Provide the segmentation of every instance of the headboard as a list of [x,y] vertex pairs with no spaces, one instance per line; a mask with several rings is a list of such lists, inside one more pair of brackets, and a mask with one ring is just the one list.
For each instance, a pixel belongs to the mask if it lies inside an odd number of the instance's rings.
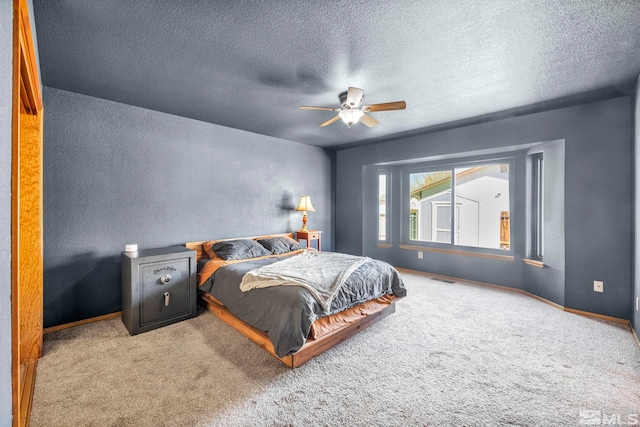
[[218,241],[222,241],[242,239],[250,239],[254,240],[272,237],[280,237],[284,236],[288,237],[293,238],[293,233],[282,233],[278,234],[272,234],[256,236],[246,237],[238,237],[219,239],[213,239],[202,241],[186,242],[185,246],[189,249],[195,250],[197,255],[196,262],[199,262],[202,257],[207,257],[207,255],[203,248],[203,244],[213,240]]

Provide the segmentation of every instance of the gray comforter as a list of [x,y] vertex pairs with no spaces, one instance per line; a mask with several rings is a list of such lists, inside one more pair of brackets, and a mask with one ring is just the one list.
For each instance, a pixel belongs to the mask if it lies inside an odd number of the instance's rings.
[[281,357],[294,353],[304,345],[313,321],[320,317],[339,312],[358,304],[388,294],[393,294],[399,297],[406,296],[406,289],[397,271],[391,266],[383,261],[371,260],[363,264],[351,274],[333,300],[329,311],[325,311],[309,291],[302,287],[294,286],[282,286],[254,289],[245,293],[239,289],[244,273],[281,260],[272,258],[244,262],[230,265],[220,268],[200,287],[201,291],[209,293],[221,302],[237,317],[260,330],[266,331],[274,346],[276,354]]

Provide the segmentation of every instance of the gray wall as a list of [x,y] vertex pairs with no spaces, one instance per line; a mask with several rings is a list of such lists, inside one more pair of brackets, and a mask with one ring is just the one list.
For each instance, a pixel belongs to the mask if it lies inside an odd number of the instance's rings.
[[637,170],[640,165],[640,76],[636,84],[636,89],[634,99],[635,103],[634,107],[634,170],[635,174],[634,201],[634,271],[634,284],[632,292],[632,311],[633,315],[631,319],[632,323],[637,334],[640,334],[640,311],[635,310],[636,306],[636,298],[640,298],[640,239],[637,234],[640,229],[640,172]]
[[[337,152],[336,231],[336,247],[338,251],[359,254],[363,252],[363,166],[419,158],[439,159],[458,153],[488,153],[546,141],[565,140],[565,281],[564,304],[568,307],[628,319],[630,315],[629,298],[631,291],[632,162],[630,156],[632,144],[631,97],[621,97],[614,99],[522,116],[385,142],[371,146],[341,150]],[[422,270],[427,263],[438,266],[436,273],[522,288],[525,245],[514,240],[515,262],[501,261],[451,255],[425,253],[425,260],[418,260],[415,252],[394,247],[384,257],[399,266]],[[593,280],[604,280],[605,293],[593,293]],[[399,215],[395,215],[394,222],[399,220]],[[514,223],[523,219],[514,218]]]
[[[566,247],[565,238],[565,146],[564,139],[539,145],[531,149],[528,153],[542,152],[544,157],[544,207],[545,211],[543,231],[544,253],[544,269],[528,265],[523,265],[523,288],[527,291],[561,305],[565,305],[565,277],[566,273],[565,260],[565,251]],[[527,191],[523,192],[530,204],[532,198],[530,181],[532,176],[531,164],[528,164],[526,176],[528,180]],[[532,244],[528,242],[525,249],[525,255],[530,255],[532,248]],[[531,205],[529,205],[525,214],[531,216]],[[522,236],[515,235],[515,239],[522,240]],[[521,198],[522,194],[515,195]],[[527,225],[532,224],[529,220]]]
[[11,380],[11,127],[12,77],[12,2],[8,0],[0,0],[0,420],[11,420],[12,409]]
[[301,213],[294,211],[301,194],[310,194],[316,211],[308,214],[310,228],[323,230],[323,250],[333,249],[332,153],[317,148],[56,89],[45,87],[44,214],[44,315],[45,327],[74,321],[120,310],[120,253],[126,243],[137,243],[140,248],[160,247],[197,240],[293,231],[301,227]]

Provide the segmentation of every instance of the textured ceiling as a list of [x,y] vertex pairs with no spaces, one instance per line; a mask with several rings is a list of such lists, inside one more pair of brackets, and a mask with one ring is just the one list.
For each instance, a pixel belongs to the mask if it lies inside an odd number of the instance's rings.
[[[368,0],[332,1],[92,0],[33,0],[43,81],[45,85],[325,148],[364,143],[467,119],[600,90],[628,86],[640,73],[640,1],[608,0],[508,0],[376,1]],[[358,124],[349,129],[341,121],[322,129],[316,125],[332,117],[332,112],[298,110],[298,105],[338,106],[338,95],[350,85],[365,89],[365,104],[406,100],[407,110],[371,113],[381,124],[374,129]]]

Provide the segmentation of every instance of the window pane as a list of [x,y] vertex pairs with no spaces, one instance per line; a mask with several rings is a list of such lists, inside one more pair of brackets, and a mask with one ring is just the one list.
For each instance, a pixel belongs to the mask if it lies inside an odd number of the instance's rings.
[[533,235],[534,245],[534,255],[539,259],[543,259],[543,243],[544,219],[543,215],[544,205],[544,166],[542,153],[540,153],[534,157],[533,170],[534,174],[533,178],[534,186],[534,204],[533,208],[534,216],[534,231]]
[[379,177],[378,197],[379,203],[379,211],[378,218],[379,216],[378,227],[378,239],[383,241],[387,238],[386,234],[387,202],[386,204],[387,174],[380,174]]
[[450,231],[437,231],[436,234],[436,241],[439,242],[446,243],[450,243],[451,239],[451,235]]
[[[410,239],[413,240],[451,243],[450,233],[451,229],[451,170],[410,174]],[[444,232],[439,234],[438,229]]]
[[510,245],[509,190],[509,164],[495,164],[471,167],[455,168],[456,217],[457,221],[456,232],[456,244],[463,246],[503,249],[509,249]]

